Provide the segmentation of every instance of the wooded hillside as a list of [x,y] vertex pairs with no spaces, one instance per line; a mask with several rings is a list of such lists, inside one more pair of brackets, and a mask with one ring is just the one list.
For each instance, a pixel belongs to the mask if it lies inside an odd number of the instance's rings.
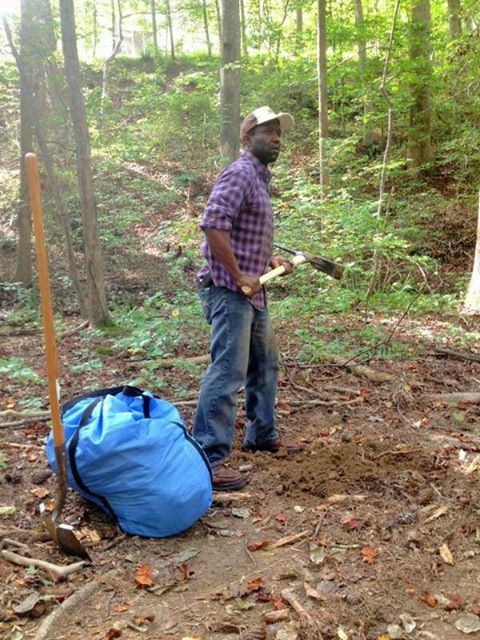
[[[0,421],[0,581],[3,586],[0,636],[15,640],[110,640],[115,637],[184,640],[457,640],[480,633],[479,537],[480,363],[480,5],[475,0],[6,0],[0,3]],[[196,275],[202,265],[200,219],[218,173],[239,151],[238,123],[248,112],[262,105],[293,114],[295,125],[284,135],[271,186],[276,243],[342,264],[343,278],[336,280],[307,264],[268,284],[269,306],[280,350],[280,376],[276,410],[281,438],[298,440],[305,450],[297,457],[240,451],[246,420],[241,390],[232,459],[248,481],[245,493],[215,497],[213,508],[184,534],[161,540],[126,535],[98,509],[69,490],[63,516],[74,527],[93,562],[66,568],[66,557],[40,526],[42,508],[51,513],[58,488],[44,452],[52,415],[47,391],[37,266],[24,156],[34,151],[38,158],[45,230],[62,403],[91,389],[136,385],[174,403],[189,430],[208,357],[209,333],[197,294]]]

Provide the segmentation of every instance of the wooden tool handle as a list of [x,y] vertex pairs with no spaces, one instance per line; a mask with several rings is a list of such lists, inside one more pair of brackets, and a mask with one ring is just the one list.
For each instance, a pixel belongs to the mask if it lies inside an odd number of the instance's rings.
[[58,370],[50,285],[42,215],[40,183],[37,158],[34,153],[28,153],[25,157],[26,170],[34,229],[41,301],[44,329],[44,337],[46,358],[48,386],[52,421],[54,443],[56,448],[64,447],[64,430],[61,422],[57,384],[58,376]]
[[[260,276],[259,281],[261,285],[265,284],[272,279],[285,273],[286,269],[284,265],[279,265],[281,266],[275,268]],[[294,266],[305,263],[307,261],[307,257],[303,254],[298,254],[293,257],[290,261]],[[241,289],[245,296],[251,295],[251,289],[247,286],[243,286]]]

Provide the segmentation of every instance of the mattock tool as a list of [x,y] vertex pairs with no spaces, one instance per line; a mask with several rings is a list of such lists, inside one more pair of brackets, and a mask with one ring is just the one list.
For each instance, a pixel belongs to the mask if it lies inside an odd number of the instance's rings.
[[[274,244],[275,247],[293,255],[293,258],[289,261],[295,266],[305,263],[310,263],[316,269],[326,274],[335,279],[340,279],[343,273],[344,267],[338,263],[322,257],[312,256],[306,252],[294,250],[278,244]],[[259,281],[262,285],[276,277],[282,275],[286,272],[286,268],[282,264],[259,277]],[[244,286],[241,291],[246,295],[250,295],[251,292],[249,286]]]

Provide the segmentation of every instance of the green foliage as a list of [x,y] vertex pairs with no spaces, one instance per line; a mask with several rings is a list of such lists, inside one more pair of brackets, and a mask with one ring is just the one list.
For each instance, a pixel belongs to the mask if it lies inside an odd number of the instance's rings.
[[22,358],[18,356],[15,356],[8,359],[0,359],[0,374],[4,374],[9,378],[20,383],[27,383],[42,384],[42,377],[36,373],[28,366],[27,366]]

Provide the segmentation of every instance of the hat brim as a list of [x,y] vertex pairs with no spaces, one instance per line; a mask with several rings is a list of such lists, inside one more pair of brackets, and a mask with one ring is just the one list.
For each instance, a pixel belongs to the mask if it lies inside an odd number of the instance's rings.
[[272,114],[267,117],[260,118],[255,126],[276,120],[279,120],[282,134],[287,131],[291,128],[294,122],[293,116],[291,114],[284,112],[280,112],[282,113]]

